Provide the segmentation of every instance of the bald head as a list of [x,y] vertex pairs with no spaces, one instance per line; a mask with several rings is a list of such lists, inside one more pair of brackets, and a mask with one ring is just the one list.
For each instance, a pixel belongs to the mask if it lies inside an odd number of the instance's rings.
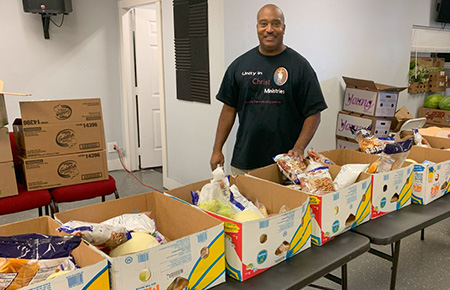
[[284,25],[285,21],[284,15],[281,9],[277,6],[273,4],[268,4],[260,8],[260,9],[257,14],[257,20],[258,22],[261,16],[264,12],[269,11],[273,12],[278,15],[282,21]]

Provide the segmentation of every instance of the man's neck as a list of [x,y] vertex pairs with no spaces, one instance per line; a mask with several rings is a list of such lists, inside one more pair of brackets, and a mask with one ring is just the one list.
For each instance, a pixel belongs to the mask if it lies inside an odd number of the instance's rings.
[[264,55],[270,56],[274,56],[279,54],[283,52],[286,48],[286,46],[284,44],[280,47],[282,48],[276,49],[278,50],[268,51],[262,50],[261,45],[258,47],[259,52]]

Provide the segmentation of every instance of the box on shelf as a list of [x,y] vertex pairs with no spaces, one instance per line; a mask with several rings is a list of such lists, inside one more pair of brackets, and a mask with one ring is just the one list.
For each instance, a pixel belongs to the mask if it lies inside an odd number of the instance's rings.
[[99,223],[122,214],[150,212],[150,217],[155,220],[157,230],[167,238],[168,243],[135,253],[116,257],[111,257],[95,248],[103,256],[107,258],[110,263],[110,271],[112,290],[169,289],[172,282],[181,278],[188,281],[187,289],[205,289],[225,282],[224,232],[222,222],[193,207],[168,196],[155,192],[150,192],[78,208],[55,214],[55,218],[62,223],[74,220]]
[[[11,196],[18,195],[18,191],[13,161],[9,162],[1,162],[0,165],[0,198],[8,197]],[[0,203],[1,205],[1,201],[0,199]]]
[[427,128],[423,128],[419,129],[419,132],[427,141],[432,148],[446,149],[450,148],[450,128],[433,127],[429,127]]
[[388,137],[392,120],[388,118],[377,117],[377,118],[364,115],[347,112],[340,111],[338,114],[338,118],[337,122],[336,133],[337,136],[345,137],[354,140],[355,138],[350,129],[353,126],[357,130],[361,128],[367,128],[368,126],[372,126],[371,132],[377,137]]
[[9,136],[9,132],[7,127],[0,127],[0,162],[14,161],[13,160],[13,158],[11,148],[11,144]]
[[[319,194],[309,194],[312,215],[311,242],[316,245],[322,245],[336,236],[357,226],[358,225],[370,220],[370,203],[372,191],[372,182],[369,174],[361,173],[355,184],[341,190],[323,195]],[[283,184],[285,180],[276,163],[250,172],[249,175],[256,177],[278,184]],[[330,174],[334,180],[340,169],[340,166],[330,165]],[[302,192],[300,191],[285,187],[294,192]]]
[[408,89],[408,93],[411,94],[424,93],[429,91],[429,86],[428,82],[424,83],[416,82],[412,82],[414,83],[409,83]]
[[355,150],[359,149],[359,144],[353,139],[348,138],[346,137],[336,136],[336,148],[338,149],[342,149]]
[[[239,175],[230,179],[230,185],[235,184],[238,188],[240,193],[253,202],[257,200],[266,206],[269,213],[278,213],[284,204],[290,211],[266,218],[242,223],[207,211],[211,215],[225,222],[226,267],[228,275],[239,281],[243,281],[260,273],[302,251],[310,247],[311,216],[308,196],[304,193],[290,189],[252,177]],[[167,191],[167,193],[186,202],[191,203],[191,191],[201,190],[204,185],[211,181],[205,180]]]
[[94,121],[74,123],[66,123],[51,125],[40,125],[23,127],[21,119],[16,119],[13,124],[14,132],[18,149],[18,154],[27,158],[43,157],[93,151],[104,150],[106,146],[103,125],[103,121]]
[[24,175],[27,188],[30,191],[64,186],[84,183],[103,180],[107,180],[109,177],[108,173],[106,152],[104,151],[95,151],[84,153],[80,153],[37,158],[26,158],[20,157],[21,164]]
[[[408,163],[404,163],[401,168],[395,168],[388,172],[372,174],[372,185],[373,189],[371,205],[371,219],[399,209],[411,204],[412,187],[413,179],[413,164]],[[351,150],[329,150],[321,153],[340,166],[347,164],[371,164],[380,158],[379,156]]]
[[418,117],[426,117],[426,123],[431,124],[433,124],[439,126],[439,125],[450,126],[450,111],[448,110],[433,109],[431,108],[420,107],[418,111]]
[[445,60],[445,58],[441,58],[423,57],[411,57],[410,60],[411,62],[416,61],[418,65],[422,65],[432,67],[440,68],[444,68]]
[[[72,253],[76,264],[80,268],[58,276],[54,278],[20,288],[22,290],[54,289],[63,290],[97,290],[99,289],[110,290],[109,279],[108,264],[107,260],[89,246],[82,242]],[[13,223],[4,225],[0,225],[0,236],[5,236],[26,234],[35,233],[51,235],[61,235],[56,229],[61,225],[49,217],[42,217]]]
[[397,87],[388,85],[378,84],[370,80],[366,80],[344,77],[343,78],[346,84],[346,89],[344,95],[344,99],[343,110],[378,117],[390,117],[394,116],[396,109],[399,93],[407,87]]
[[[418,164],[414,164],[414,176],[412,196],[412,202],[425,205],[448,193],[450,189],[450,151],[438,149],[413,146],[407,158],[418,162]],[[421,164],[425,161],[430,161],[435,164],[425,163],[427,164]]]
[[93,98],[91,99],[80,99],[58,100],[36,101],[31,101],[19,102],[22,120],[24,127],[48,124],[54,124],[84,122],[101,121],[102,117],[101,100],[98,98]]

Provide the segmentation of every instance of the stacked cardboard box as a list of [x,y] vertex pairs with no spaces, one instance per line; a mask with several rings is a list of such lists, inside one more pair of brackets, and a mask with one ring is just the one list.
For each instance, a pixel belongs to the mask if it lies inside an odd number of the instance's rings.
[[8,120],[6,110],[4,94],[2,93],[0,87],[0,198],[16,195],[18,194],[16,179],[12,154],[10,141],[9,136],[8,128],[5,126],[8,124]]
[[107,159],[100,98],[95,99],[58,100],[48,101],[34,101],[20,102],[20,107],[22,119],[15,119],[13,126],[16,140],[27,187],[29,191],[96,181],[108,179]]
[[350,130],[350,127],[357,129],[371,125],[373,134],[378,137],[387,137],[391,126],[392,118],[395,114],[396,110],[399,93],[407,87],[398,87],[387,85],[378,84],[370,80],[366,80],[343,77],[346,84],[346,89],[344,94],[343,111],[339,112],[338,117],[336,130],[337,144],[337,148],[343,147],[342,142],[347,140],[347,146],[344,148],[356,147],[350,143],[356,143],[355,137]]
[[[411,63],[415,63],[415,66],[411,68],[410,76],[411,75],[409,84],[408,89],[408,93],[413,94],[417,93],[434,92],[442,92],[446,91],[448,80],[446,73],[444,70],[445,58],[411,58]],[[420,74],[425,76],[421,78],[416,76]]]

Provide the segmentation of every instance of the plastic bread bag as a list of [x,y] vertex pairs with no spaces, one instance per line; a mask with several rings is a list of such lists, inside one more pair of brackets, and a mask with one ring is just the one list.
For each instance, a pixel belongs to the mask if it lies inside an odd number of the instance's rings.
[[120,226],[116,226],[108,224],[98,223],[91,223],[72,220],[60,226],[57,230],[68,234],[81,236],[87,240],[91,244],[98,247],[105,248],[114,248],[132,238],[129,231],[124,227]]
[[235,211],[240,211],[249,210],[253,211],[258,214],[261,218],[265,217],[255,205],[249,200],[240,193],[238,187],[234,184],[229,187],[230,193],[230,202],[233,206],[235,209]]
[[150,218],[148,214],[144,213],[134,213],[130,214],[124,214],[110,219],[101,223],[104,224],[108,224],[112,226],[124,227],[126,230],[135,232],[137,231],[152,234],[156,232],[156,226],[154,220]]
[[347,187],[355,183],[360,173],[365,171],[369,166],[369,164],[346,164],[341,167],[341,169],[338,174],[335,178],[333,182],[335,190],[339,190],[343,188]]
[[378,138],[371,134],[371,125],[367,128],[363,128],[357,129],[353,126],[351,126],[350,129],[353,134],[354,134],[359,145],[361,151],[370,154],[377,154],[381,153],[384,149],[385,144],[378,139]]
[[229,218],[233,218],[235,213],[236,213],[229,201],[229,188],[225,180],[225,175],[222,167],[218,166],[212,173],[214,178],[209,183],[203,186],[198,196],[197,205],[204,209]]
[[321,163],[313,160],[309,160],[309,164],[307,166],[306,171],[310,171],[316,169],[314,168],[322,167],[325,165]]
[[380,154],[380,158],[369,166],[367,173],[374,173],[387,172],[401,167],[406,159],[412,146],[413,142],[413,138],[409,138],[405,140],[390,144],[386,144],[384,151]]
[[81,241],[81,237],[65,236],[54,236],[38,234],[28,234],[24,235],[20,235],[4,237],[0,237],[0,289],[17,289],[46,280],[49,276],[62,269],[67,269],[66,265],[70,259],[70,255],[73,250],[78,247]]
[[312,161],[319,162],[323,164],[325,164],[334,165],[335,163],[325,156],[317,152],[311,148],[311,149],[308,150],[307,153],[309,157]]
[[267,209],[264,204],[258,201],[258,198],[255,202],[255,205],[264,217],[268,217],[268,214]]
[[300,184],[301,190],[310,193],[325,193],[335,191],[333,184],[333,181],[329,172],[329,168],[324,166],[325,167],[320,167],[313,170],[312,171],[308,171],[299,175]]
[[288,154],[280,154],[276,156],[275,155],[274,159],[283,175],[293,182],[299,184],[299,181],[297,177],[300,173],[302,173],[306,170],[307,166],[306,165],[303,161],[297,160],[292,157],[287,155]]

